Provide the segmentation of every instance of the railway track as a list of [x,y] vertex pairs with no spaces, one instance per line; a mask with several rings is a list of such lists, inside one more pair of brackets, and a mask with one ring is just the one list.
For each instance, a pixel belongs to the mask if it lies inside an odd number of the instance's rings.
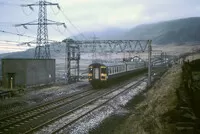
[[53,110],[57,108],[70,103],[77,100],[90,95],[96,92],[92,90],[84,90],[86,91],[82,91],[74,93],[67,95],[64,96],[58,99],[42,104],[33,108],[27,109],[23,111],[16,113],[13,114],[0,119],[0,133],[6,133],[11,129],[13,129],[23,124],[28,122],[29,120],[33,120],[38,117],[45,114],[47,112],[51,110]]
[[11,91],[0,91],[0,98],[10,97],[11,95]]
[[[50,130],[54,129],[55,130],[48,132],[50,131],[46,132],[42,131],[43,132],[38,132],[39,134],[42,133],[42,134],[45,133],[50,133],[54,134],[61,133],[71,133],[67,131],[71,129],[71,127],[70,126],[77,122],[79,120],[83,118],[91,113],[97,109],[105,105],[106,104],[110,105],[107,103],[114,100],[112,99],[114,99],[125,92],[130,89],[133,89],[134,87],[135,92],[137,90],[138,92],[138,89],[135,89],[135,88],[143,82],[144,82],[145,78],[143,78],[141,79],[134,84],[123,90],[122,90],[114,95],[109,97],[108,97],[109,95],[99,97],[102,98],[98,101],[102,102],[98,104],[84,113],[77,114],[76,118],[72,120],[70,120],[70,118],[63,119],[59,121],[57,121],[58,123],[63,122],[60,124],[65,124],[62,126],[59,124],[56,125],[55,123],[54,128],[52,128],[53,126],[52,124]],[[160,73],[156,74],[156,77],[163,75],[163,73],[166,71],[164,70],[159,70],[158,72]],[[70,116],[73,117],[73,116],[74,115]],[[49,128],[45,129],[48,130],[48,129]],[[89,104],[91,103],[90,101]],[[84,108],[87,109],[89,108]],[[83,105],[85,105],[84,103]],[[60,125],[61,127],[59,127]]]
[[[0,119],[0,133],[4,134],[8,133],[12,134],[13,133],[32,133],[37,131],[41,129],[66,116],[67,116],[77,110],[82,108],[87,105],[92,103],[105,96],[119,90],[119,88],[121,88],[126,85],[128,84],[126,83],[116,88],[112,89],[108,89],[96,91],[90,90],[77,92],[60,98],[40,105],[36,107],[28,109],[23,111]],[[55,133],[59,132],[64,128],[68,125],[66,125],[59,129],[58,130],[56,129]],[[76,121],[75,120],[70,123],[67,124],[69,125]],[[102,104],[102,105],[112,99],[111,97],[109,100]],[[136,79],[142,76],[138,76],[133,79]],[[82,116],[76,119],[77,120],[84,116],[83,114]],[[99,107],[92,109],[94,110],[98,108]],[[122,93],[119,93],[117,96]],[[88,111],[88,113],[90,112],[92,111]],[[87,114],[86,112],[85,115]]]
[[[32,133],[39,130],[40,129],[48,124],[52,123],[52,122],[57,120],[67,112],[68,112],[68,114],[72,112],[76,109],[76,110],[79,109],[87,104],[92,102],[102,97],[99,96],[104,96],[112,92],[117,89],[116,88],[111,90],[109,89],[102,90],[96,91],[91,90],[89,91],[84,91],[73,94],[66,97],[66,96],[59,99],[55,101],[49,102],[38,106],[34,108],[29,109],[0,119],[0,134],[11,133],[9,134],[16,133]],[[122,85],[123,86],[127,84]]]
[[85,116],[86,116],[90,113],[106,104],[110,101],[122,94],[128,90],[138,86],[139,85],[145,80],[143,79],[140,80],[133,85],[123,90],[109,98],[107,98],[107,101],[105,98],[103,102],[102,100],[102,103],[91,109],[85,113],[81,115],[75,119],[71,121],[63,126],[52,132],[52,134],[61,133],[62,133],[62,131],[66,129],[66,127],[71,125],[77,121]]
[[[42,124],[24,133],[26,133],[26,134],[35,132],[42,129],[43,128],[49,125],[54,122],[58,121],[59,126],[62,124],[64,125],[60,127],[57,126],[58,125],[54,125],[54,128],[53,128],[52,124],[50,127],[52,128],[50,129],[56,129],[50,132],[42,131],[38,133],[58,133],[81,118],[85,116],[91,112],[104,105],[108,102],[112,100],[116,97],[122,94],[128,90],[137,86],[143,82],[145,78],[143,78],[141,79],[130,86],[130,85],[124,87],[124,85],[119,87],[116,90],[116,88],[103,93],[96,97],[82,104],[75,108],[65,112],[63,114],[56,117],[52,119],[47,122],[45,122]],[[80,115],[75,115],[78,117],[75,119],[70,121],[70,119],[67,119],[68,123],[63,123],[60,124],[59,120],[60,120],[64,117],[68,116],[81,109],[82,108],[92,104],[93,102],[100,100],[100,102],[97,106],[93,106],[88,112],[88,108],[85,108],[84,112],[79,114]],[[113,94],[115,95],[110,95]]]
[[99,95],[100,92],[101,94],[109,91],[109,89],[102,91],[101,90],[97,91],[92,90],[88,91],[84,91],[76,93],[77,94],[70,95],[66,97],[61,98],[55,101],[49,102],[39,106],[8,116],[0,119],[0,134],[9,133],[29,133],[30,130],[35,130],[31,128],[38,128],[39,124],[43,124],[43,122],[47,122],[52,118],[57,117],[66,111],[70,111],[70,109],[78,108],[79,105],[83,103],[82,102],[88,101]]

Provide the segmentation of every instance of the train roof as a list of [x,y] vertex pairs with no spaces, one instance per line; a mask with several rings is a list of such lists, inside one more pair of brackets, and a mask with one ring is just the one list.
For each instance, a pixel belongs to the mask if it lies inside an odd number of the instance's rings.
[[[129,65],[134,64],[138,64],[135,62],[124,62],[110,63],[103,63],[95,62],[97,63],[93,63],[88,66],[90,66],[94,65],[103,66],[113,66],[126,65],[126,64]],[[143,62],[137,62],[140,63],[145,63]]]
[[90,66],[94,65],[105,66],[114,66],[125,65],[125,63],[121,62],[117,62],[119,63],[94,63],[90,64]]

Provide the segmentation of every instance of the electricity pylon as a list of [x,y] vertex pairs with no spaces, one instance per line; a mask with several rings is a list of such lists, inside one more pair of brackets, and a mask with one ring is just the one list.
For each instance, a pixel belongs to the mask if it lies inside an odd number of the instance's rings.
[[47,59],[51,58],[50,51],[50,47],[48,41],[48,25],[63,25],[66,29],[66,27],[65,23],[57,22],[50,20],[47,19],[47,6],[57,6],[58,9],[60,9],[59,5],[58,3],[54,3],[48,2],[45,0],[39,0],[39,2],[32,4],[20,5],[23,7],[29,7],[32,11],[33,9],[34,11],[33,6],[39,6],[38,21],[35,21],[27,23],[20,24],[14,25],[17,26],[22,26],[27,29],[27,25],[36,25],[38,26],[37,31],[37,45],[35,49],[35,53],[34,57],[37,59]]

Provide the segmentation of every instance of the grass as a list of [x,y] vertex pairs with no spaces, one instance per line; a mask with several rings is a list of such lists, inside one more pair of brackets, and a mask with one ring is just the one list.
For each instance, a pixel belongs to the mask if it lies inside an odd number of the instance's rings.
[[[134,134],[132,133],[141,134],[171,134],[175,133],[175,126],[172,124],[170,124],[171,119],[170,119],[169,115],[173,114],[173,110],[176,108],[177,102],[178,101],[176,95],[176,88],[178,88],[180,84],[181,75],[181,71],[180,66],[177,66],[172,68],[166,72],[161,80],[157,81],[153,87],[145,93],[145,99],[142,102],[135,106],[135,108],[130,112],[132,112],[130,116],[128,117],[124,123],[120,124],[118,128],[113,131],[113,133],[118,134]],[[141,98],[139,97],[139,99],[143,99]]]
[[89,134],[110,134],[114,133],[115,130],[118,129],[119,124],[124,123],[129,116],[129,114],[125,114],[127,115],[113,115],[105,119],[98,127],[91,130],[90,130]]
[[[167,71],[162,78],[153,85],[153,87],[134,97],[133,100],[128,103],[126,107],[129,111],[129,113],[123,116],[118,116],[114,115],[102,122],[100,126],[94,130],[91,131],[90,134],[147,134],[173,134],[177,133],[176,124],[181,114],[178,108],[180,103],[177,97],[177,89],[179,89],[181,84],[181,73],[182,75],[181,65],[176,65]],[[200,56],[199,54],[186,58],[190,60],[198,59]],[[195,74],[197,80],[196,75],[200,74]]]

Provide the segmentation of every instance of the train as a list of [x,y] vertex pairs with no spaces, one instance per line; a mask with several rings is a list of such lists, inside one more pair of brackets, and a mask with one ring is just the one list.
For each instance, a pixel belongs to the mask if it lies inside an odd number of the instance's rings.
[[112,81],[117,79],[118,78],[125,76],[125,77],[138,71],[141,70],[147,69],[146,63],[142,61],[140,62],[133,62],[129,61],[131,62],[127,62],[109,63],[98,63],[98,62],[90,64],[88,68],[88,79],[90,83],[94,88],[98,88],[107,87],[111,82]]

